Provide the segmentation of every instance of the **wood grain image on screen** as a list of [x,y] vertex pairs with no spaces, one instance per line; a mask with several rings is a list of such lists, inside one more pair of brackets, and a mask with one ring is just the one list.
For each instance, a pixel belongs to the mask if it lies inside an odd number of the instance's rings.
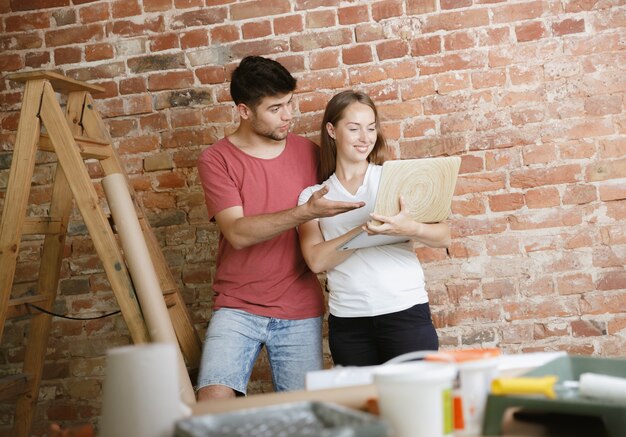
[[[375,213],[387,216],[392,216],[398,214],[400,207],[399,199],[402,195],[410,215],[416,221],[426,223],[437,223],[447,219],[450,214],[453,195],[462,158],[456,157],[443,157],[387,161],[383,165],[383,169],[374,208]],[[363,231],[340,245],[336,250],[343,250],[360,248],[409,241],[404,237],[381,235],[369,235]]]

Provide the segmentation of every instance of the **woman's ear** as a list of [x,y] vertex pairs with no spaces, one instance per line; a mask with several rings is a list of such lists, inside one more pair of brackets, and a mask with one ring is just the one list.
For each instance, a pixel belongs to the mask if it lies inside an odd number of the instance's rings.
[[333,139],[335,139],[335,128],[331,122],[327,122],[326,127],[327,132],[329,136]]

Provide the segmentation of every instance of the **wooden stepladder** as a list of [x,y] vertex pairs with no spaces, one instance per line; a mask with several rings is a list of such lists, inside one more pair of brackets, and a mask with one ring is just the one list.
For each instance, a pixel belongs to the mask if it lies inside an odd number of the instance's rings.
[[[73,200],[81,213],[118,303],[134,344],[150,342],[149,333],[118,242],[109,221],[99,203],[99,198],[84,162],[85,159],[98,159],[106,175],[117,173],[126,174],[120,160],[111,144],[111,138],[95,107],[91,92],[102,92],[103,88],[74,80],[53,72],[41,71],[10,75],[9,79],[26,83],[0,226],[0,340],[6,319],[31,314],[28,304],[34,304],[50,312],[56,298],[67,230]],[[0,401],[17,397],[13,436],[28,436],[37,400],[51,325],[51,316],[41,312],[32,312],[22,373],[0,380]],[[188,368],[194,369],[199,365],[201,344],[178,288],[145,215],[143,208],[129,184],[132,198],[177,338]],[[55,153],[58,159],[48,217],[26,217],[32,177],[37,149]],[[36,295],[11,299],[11,293],[22,235],[44,235]],[[67,93],[66,111],[64,115],[55,92]]]

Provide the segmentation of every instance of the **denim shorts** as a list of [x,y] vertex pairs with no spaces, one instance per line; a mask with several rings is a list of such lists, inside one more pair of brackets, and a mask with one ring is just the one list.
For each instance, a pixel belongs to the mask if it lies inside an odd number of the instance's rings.
[[199,372],[197,389],[210,385],[221,385],[229,387],[242,394],[246,394],[247,385],[255,362],[262,347],[266,347],[271,369],[274,391],[283,391],[300,390],[305,388],[305,373],[311,371],[323,369],[322,350],[321,317],[293,320],[279,319],[259,316],[240,310],[222,308],[213,312],[206,335]]

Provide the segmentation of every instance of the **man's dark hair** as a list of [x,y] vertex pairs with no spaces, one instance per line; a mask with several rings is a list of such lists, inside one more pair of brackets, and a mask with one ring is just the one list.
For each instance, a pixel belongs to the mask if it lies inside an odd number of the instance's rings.
[[236,105],[242,103],[253,109],[257,106],[264,97],[290,93],[294,91],[296,87],[296,79],[288,72],[286,68],[276,61],[258,56],[249,56],[244,58],[233,72],[230,87],[231,96]]

